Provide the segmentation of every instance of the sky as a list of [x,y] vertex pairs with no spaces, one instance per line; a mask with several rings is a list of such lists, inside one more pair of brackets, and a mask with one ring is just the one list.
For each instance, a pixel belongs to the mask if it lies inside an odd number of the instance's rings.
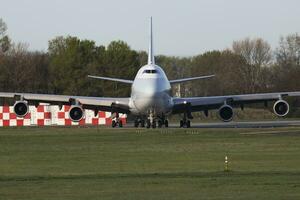
[[148,44],[149,17],[153,16],[154,48],[155,54],[160,54],[176,56],[191,56],[214,50],[222,50],[231,47],[233,40],[239,40],[249,37],[253,38],[260,37],[269,42],[273,49],[277,47],[280,36],[285,36],[292,33],[300,32],[300,0],[195,0],[80,0],[0,0],[0,17],[7,23],[8,33],[14,42],[26,42],[31,50],[38,50],[47,51],[48,41],[58,36],[76,36],[82,39],[94,40],[97,45],[106,45],[115,40],[122,40],[128,43],[134,50],[147,50]]

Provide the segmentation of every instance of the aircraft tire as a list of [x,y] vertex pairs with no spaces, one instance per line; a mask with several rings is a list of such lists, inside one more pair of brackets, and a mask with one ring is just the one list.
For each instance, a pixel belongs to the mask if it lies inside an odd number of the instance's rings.
[[153,129],[157,128],[156,127],[156,121],[153,121],[152,126]]
[[165,120],[165,124],[164,122],[166,129],[169,125],[168,120]]
[[180,120],[180,127],[181,129],[184,125],[184,124],[183,120]]
[[141,120],[141,127],[145,127],[145,121],[143,120]]
[[146,128],[150,128],[151,124],[149,119],[148,118]]
[[119,127],[123,127],[123,124],[121,120],[119,122]]
[[138,126],[138,121],[136,119],[134,122],[134,127],[137,128]]
[[163,124],[163,123],[160,119],[158,122],[158,127],[161,128]]
[[191,123],[190,120],[187,120],[186,125],[187,128],[190,128],[191,127]]
[[116,123],[113,119],[112,123],[112,127],[115,128],[116,127]]

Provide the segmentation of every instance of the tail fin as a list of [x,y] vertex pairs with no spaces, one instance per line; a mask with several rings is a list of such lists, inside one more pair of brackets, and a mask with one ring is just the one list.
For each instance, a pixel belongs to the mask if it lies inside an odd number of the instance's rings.
[[150,36],[149,40],[149,44],[148,57],[148,64],[155,64],[154,54],[153,49],[153,39],[152,24],[152,17],[150,17],[150,32],[149,36]]

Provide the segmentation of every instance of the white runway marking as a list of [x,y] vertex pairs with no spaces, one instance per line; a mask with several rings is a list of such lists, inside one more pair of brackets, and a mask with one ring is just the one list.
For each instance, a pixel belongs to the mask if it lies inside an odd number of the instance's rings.
[[251,135],[266,134],[271,134],[286,133],[293,133],[297,132],[300,133],[300,130],[289,130],[285,131],[284,130],[280,131],[263,131],[255,132],[251,132],[239,133],[242,135]]

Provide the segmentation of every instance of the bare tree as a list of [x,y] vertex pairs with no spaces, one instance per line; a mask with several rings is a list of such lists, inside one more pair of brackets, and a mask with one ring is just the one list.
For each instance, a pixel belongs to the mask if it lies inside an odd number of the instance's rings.
[[276,50],[276,58],[279,65],[286,65],[284,66],[291,65],[299,65],[300,57],[300,36],[296,33],[297,34],[293,34],[286,36],[288,37],[281,37],[279,42],[279,46]]
[[264,82],[262,74],[264,70],[261,69],[264,67],[268,67],[272,59],[272,53],[270,45],[265,41],[260,38],[252,39],[248,38],[239,41],[234,41],[232,45],[232,51],[236,54],[241,56],[246,60],[246,65],[240,66],[239,70],[242,77],[245,80],[247,88],[246,87],[246,92],[258,92],[262,88],[267,87],[263,84]]
[[6,33],[7,29],[7,25],[6,24],[3,20],[4,19],[0,18],[0,36],[2,36],[3,37]]
[[11,43],[10,39],[6,33],[7,29],[7,26],[5,22],[0,18],[0,54],[2,54],[8,51],[11,45]]
[[278,90],[287,90],[285,91],[292,90],[299,90],[300,88],[300,84],[298,80],[300,75],[300,37],[297,33],[295,34],[291,34],[285,37],[281,37],[279,42],[279,46],[276,50],[275,52],[276,58],[276,66],[274,69],[273,75],[274,83],[274,87]]

